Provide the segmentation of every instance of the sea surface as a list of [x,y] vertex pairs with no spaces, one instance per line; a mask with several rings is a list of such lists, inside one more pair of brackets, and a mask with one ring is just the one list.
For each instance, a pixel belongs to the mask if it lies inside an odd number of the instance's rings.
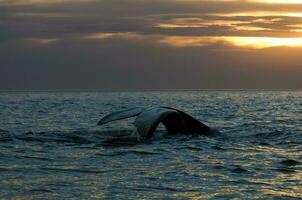
[[[158,91],[150,92],[0,92],[0,199],[302,199],[302,91]],[[170,106],[185,111],[216,130],[209,136],[167,135],[162,125],[155,133],[155,137],[147,141],[138,141],[133,135],[133,119],[118,121],[100,127],[96,124],[103,116],[112,112],[138,106],[152,106]]]

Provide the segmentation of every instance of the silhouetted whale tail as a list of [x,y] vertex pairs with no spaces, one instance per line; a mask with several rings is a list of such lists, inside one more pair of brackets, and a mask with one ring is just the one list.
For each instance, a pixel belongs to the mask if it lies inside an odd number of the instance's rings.
[[146,108],[137,107],[117,112],[112,113],[102,118],[98,123],[98,125],[102,125],[113,121],[133,117],[137,116],[134,123],[137,130],[138,137],[147,138],[151,138],[158,125],[162,122],[169,134],[187,134],[185,135],[193,134],[206,135],[210,134],[211,129],[204,124],[199,121],[191,116],[180,110],[168,107],[164,107]]

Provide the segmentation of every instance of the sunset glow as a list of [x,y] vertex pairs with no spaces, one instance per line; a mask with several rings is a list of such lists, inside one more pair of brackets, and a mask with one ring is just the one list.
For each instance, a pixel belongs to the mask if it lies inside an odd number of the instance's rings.
[[302,12],[302,0],[0,0],[0,200],[5,199],[113,199],[190,199],[194,200],[215,199],[302,199]]
[[161,40],[160,42],[166,44],[167,44],[178,47],[201,46],[208,46],[216,44],[228,44],[234,46],[252,48],[257,49],[261,49],[265,48],[282,46],[291,47],[302,47],[302,38],[284,38],[262,37],[236,37],[228,36],[230,37],[225,36],[219,37],[188,37],[170,36],[172,37],[167,37]]
[[250,16],[257,17],[265,17],[272,16],[279,17],[277,16],[292,17],[302,17],[302,12],[288,12],[282,11],[278,12],[274,11],[247,11],[243,12],[239,12],[223,13],[218,13],[212,14],[217,16],[234,17],[242,17],[246,16],[246,17]]
[[254,2],[269,3],[274,4],[274,3],[289,4],[302,4],[301,0],[250,0]]
[[[70,76],[71,86],[77,85],[82,79],[88,83],[80,86],[84,88],[105,87],[119,88],[138,87],[145,88],[150,82],[149,88],[176,87],[177,85],[183,88],[238,88],[246,86],[248,88],[296,88],[301,86],[302,17],[302,0],[133,0],[114,1],[107,0],[0,0],[0,53],[1,57],[0,70],[0,86],[37,87],[41,85],[34,80],[47,80],[56,84],[56,88],[65,87],[65,77]],[[61,80],[55,80],[62,70],[65,74]],[[47,73],[37,70],[37,66],[47,68]],[[15,71],[24,72],[28,66],[28,73],[16,75]],[[242,78],[242,68],[249,77]],[[53,72],[54,77],[48,77],[48,72]],[[45,83],[46,88],[53,84]],[[99,86],[94,86],[97,81]]]
[[263,37],[226,37],[224,38],[227,42],[228,41],[237,46],[245,46],[255,48],[260,48],[258,49],[264,48],[281,46],[292,47],[302,47],[302,38],[283,38]]

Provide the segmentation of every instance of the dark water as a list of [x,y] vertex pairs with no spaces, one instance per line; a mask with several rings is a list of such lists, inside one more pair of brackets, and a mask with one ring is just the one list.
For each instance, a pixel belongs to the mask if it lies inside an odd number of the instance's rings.
[[[102,93],[0,93],[0,199],[202,199],[295,199],[302,198],[302,92],[285,92],[226,91],[218,92],[198,91],[181,92]],[[135,106],[145,105],[164,105],[182,109],[219,131],[211,136],[167,136],[162,126],[156,133],[156,137],[146,142],[139,142],[131,136],[133,125],[131,120],[115,122],[103,127],[96,126],[99,119],[104,115],[114,111]]]

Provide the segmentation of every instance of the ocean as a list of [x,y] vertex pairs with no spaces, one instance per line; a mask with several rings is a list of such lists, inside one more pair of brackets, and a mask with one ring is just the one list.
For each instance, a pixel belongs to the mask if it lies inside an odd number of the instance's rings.
[[[0,199],[302,199],[302,91],[151,91],[143,92],[0,92]],[[187,135],[168,135],[163,126],[158,127],[153,138],[145,141],[138,141],[132,134],[134,129],[133,118],[114,122],[98,127],[97,123],[105,114],[138,106],[169,106],[185,111],[215,130],[210,136]]]

